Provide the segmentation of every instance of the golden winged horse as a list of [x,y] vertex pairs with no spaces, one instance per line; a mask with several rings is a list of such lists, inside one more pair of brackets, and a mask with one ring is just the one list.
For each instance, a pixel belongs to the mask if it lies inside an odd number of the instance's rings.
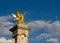
[[12,16],[14,17],[14,21],[15,19],[18,23],[19,24],[24,24],[24,15],[21,15],[20,13],[20,9],[18,9],[17,14],[18,15],[12,14]]

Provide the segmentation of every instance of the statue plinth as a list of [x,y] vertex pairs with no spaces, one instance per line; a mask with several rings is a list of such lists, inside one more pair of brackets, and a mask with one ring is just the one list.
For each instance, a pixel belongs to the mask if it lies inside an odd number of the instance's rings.
[[18,29],[29,30],[30,30],[28,26],[26,25],[25,25],[20,24],[16,25],[12,28],[9,30],[12,32]]
[[12,15],[15,21],[17,21],[17,25],[16,25],[12,28],[10,30],[12,33],[12,43],[28,43],[28,39],[29,33],[28,35],[28,30],[30,30],[28,26],[26,24],[25,26],[24,19],[24,15],[22,15],[20,14],[20,10],[18,8],[17,15],[13,14]]
[[18,24],[18,27],[24,29],[25,30],[29,30],[29,27],[26,25]]
[[29,29],[27,25],[23,25],[19,24],[17,25],[16,25],[12,28],[10,30],[12,33],[12,43],[28,43],[28,35],[29,37],[28,31]]

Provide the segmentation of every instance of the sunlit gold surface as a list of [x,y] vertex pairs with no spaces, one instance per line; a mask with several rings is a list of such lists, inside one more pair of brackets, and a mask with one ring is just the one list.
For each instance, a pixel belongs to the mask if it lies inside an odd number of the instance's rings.
[[15,18],[13,19],[16,20],[18,24],[24,24],[24,15],[21,15],[20,13],[20,9],[18,9],[17,14],[18,15],[13,14],[11,15]]

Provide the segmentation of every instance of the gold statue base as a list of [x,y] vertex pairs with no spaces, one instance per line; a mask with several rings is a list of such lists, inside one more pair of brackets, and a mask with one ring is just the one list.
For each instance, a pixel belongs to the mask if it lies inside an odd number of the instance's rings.
[[26,27],[26,29],[29,28],[27,25],[18,24],[18,27],[23,28],[25,29]]

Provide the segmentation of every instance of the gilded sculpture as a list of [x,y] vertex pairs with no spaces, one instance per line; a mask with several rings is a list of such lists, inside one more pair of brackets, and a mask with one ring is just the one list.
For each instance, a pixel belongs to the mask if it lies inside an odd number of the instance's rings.
[[24,25],[24,15],[20,14],[20,8],[19,10],[18,8],[17,15],[13,14],[12,15],[14,19],[15,20],[16,20],[18,24],[20,24]]

